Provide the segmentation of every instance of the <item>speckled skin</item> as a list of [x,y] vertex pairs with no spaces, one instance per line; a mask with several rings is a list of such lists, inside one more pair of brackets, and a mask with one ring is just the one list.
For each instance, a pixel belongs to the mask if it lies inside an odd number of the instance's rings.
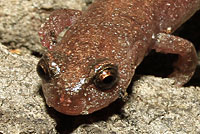
[[[43,77],[42,86],[45,98],[48,105],[65,114],[71,115],[88,114],[103,108],[107,106],[118,98],[124,95],[137,67],[150,50],[154,49],[159,52],[179,54],[179,59],[175,65],[175,71],[169,76],[175,79],[176,85],[182,85],[188,81],[192,76],[196,67],[197,59],[196,52],[192,44],[184,39],[169,35],[171,33],[196,12],[200,7],[200,0],[97,0],[84,12],[73,10],[57,10],[53,12],[48,21],[44,24],[39,33],[42,38],[42,42],[44,46],[48,47],[49,51],[43,56],[38,65],[48,73],[48,77]],[[108,90],[102,90],[97,88],[93,81],[94,77],[98,70],[108,63],[117,67],[119,79],[115,86]],[[57,41],[57,36],[67,26],[69,27],[60,42]]]

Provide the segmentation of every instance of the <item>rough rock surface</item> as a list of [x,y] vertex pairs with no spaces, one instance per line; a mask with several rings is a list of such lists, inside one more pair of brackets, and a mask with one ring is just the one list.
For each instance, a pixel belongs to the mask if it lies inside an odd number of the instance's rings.
[[[38,59],[37,59],[30,53],[42,52],[42,48],[39,43],[39,39],[37,33],[39,27],[51,11],[55,8],[66,8],[85,9],[87,4],[91,2],[91,0],[56,0],[40,0],[20,1],[7,0],[5,1],[0,1],[0,76],[0,134],[54,134],[58,133],[63,134],[71,133],[76,134],[110,134],[155,133],[176,133],[185,134],[192,133],[196,134],[200,133],[200,82],[199,67],[196,74],[186,87],[179,88],[174,86],[172,80],[166,78],[164,79],[152,76],[137,75],[128,89],[129,93],[126,103],[119,99],[108,107],[93,114],[85,116],[69,116],[58,113],[53,109],[46,106],[41,90],[40,80],[35,70]],[[9,50],[19,48],[19,52]],[[195,35],[198,37],[199,34],[191,34],[190,37]],[[14,53],[16,53],[23,55],[21,56]]]
[[39,77],[37,76],[35,68],[37,61],[34,57],[26,56],[21,57],[17,55],[11,54],[6,48],[6,47],[0,44],[0,84],[1,85],[0,92],[0,133],[7,134],[15,134],[30,133],[34,132],[39,134],[46,133],[54,130],[56,125],[54,121],[46,112],[45,105],[44,101],[39,92],[40,87],[39,84]]
[[64,8],[71,8],[80,10],[85,7],[85,2],[82,0],[32,0],[28,1],[22,0],[1,0],[0,3],[0,42],[4,45],[8,46],[10,48],[19,48],[23,49],[23,52],[28,49],[29,50],[39,52],[42,48],[39,42],[38,31],[38,30],[41,25],[45,20],[49,14],[53,9]]

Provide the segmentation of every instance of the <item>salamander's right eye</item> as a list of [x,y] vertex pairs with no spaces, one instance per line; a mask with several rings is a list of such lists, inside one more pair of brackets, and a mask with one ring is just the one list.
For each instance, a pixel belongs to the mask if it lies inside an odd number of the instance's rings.
[[37,72],[41,79],[46,80],[44,81],[49,81],[51,78],[51,73],[49,69],[48,64],[43,60],[45,59],[41,59],[38,63],[37,68]]

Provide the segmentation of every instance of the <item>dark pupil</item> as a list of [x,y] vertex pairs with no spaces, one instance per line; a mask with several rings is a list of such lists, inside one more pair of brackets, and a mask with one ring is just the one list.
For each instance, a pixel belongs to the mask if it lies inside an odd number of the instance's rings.
[[103,83],[108,84],[112,83],[114,79],[114,77],[112,76],[107,76],[107,77],[103,79]]
[[38,64],[37,71],[39,75],[39,76],[44,77],[46,74],[42,67],[39,65]]

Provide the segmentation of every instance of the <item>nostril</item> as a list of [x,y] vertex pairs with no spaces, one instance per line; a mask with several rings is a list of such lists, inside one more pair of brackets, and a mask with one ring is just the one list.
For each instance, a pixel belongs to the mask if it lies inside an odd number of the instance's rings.
[[41,59],[38,63],[37,68],[37,72],[41,79],[43,79],[47,81],[51,79],[49,70],[47,65],[43,59]]

